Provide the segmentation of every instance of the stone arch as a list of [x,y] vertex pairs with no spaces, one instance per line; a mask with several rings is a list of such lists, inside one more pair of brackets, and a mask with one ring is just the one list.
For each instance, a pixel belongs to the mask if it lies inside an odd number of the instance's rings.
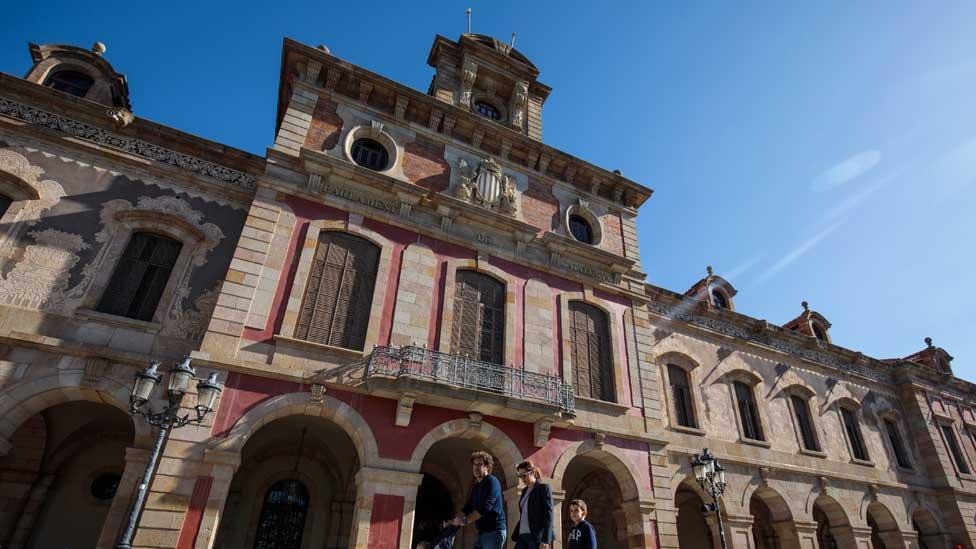
[[309,393],[297,392],[277,396],[266,400],[251,409],[238,419],[226,437],[210,443],[213,450],[233,452],[239,454],[248,440],[264,425],[287,416],[296,415],[304,415],[320,417],[335,424],[349,436],[355,446],[362,467],[374,466],[380,461],[377,443],[369,425],[357,411],[347,404],[333,397],[326,395],[321,395],[321,402],[311,402]]
[[889,508],[879,501],[875,500],[867,503],[863,508],[862,517],[866,522],[869,516],[873,517],[879,528],[882,531],[899,530],[899,523],[895,516]]
[[554,485],[558,488],[567,469],[574,458],[584,455],[595,459],[605,466],[618,483],[620,487],[622,497],[625,502],[650,496],[642,487],[640,482],[641,476],[633,462],[618,448],[609,444],[598,446],[594,440],[587,440],[572,444],[557,458],[551,476]]
[[[5,454],[9,449],[9,440],[22,423],[34,415],[57,404],[75,401],[87,401],[106,404],[118,409],[128,415],[131,385],[110,377],[103,377],[94,384],[83,383],[83,371],[77,371],[77,375],[66,375],[65,371],[38,379],[29,380],[16,384],[5,391],[8,398],[3,400],[10,403],[0,407],[0,449],[0,454]],[[151,427],[144,421],[133,421],[134,435],[134,447],[149,449],[153,439]]]
[[909,522],[914,522],[922,535],[933,535],[945,532],[945,527],[938,512],[932,509],[932,507],[922,502],[914,502],[907,508],[907,517]]
[[[855,547],[856,542],[851,527],[851,522],[846,512],[841,504],[833,497],[821,491],[817,497],[812,499],[809,510],[810,516],[815,517],[818,510],[824,515],[829,526],[829,532],[838,543],[843,547]],[[820,529],[818,526],[818,536]]]
[[517,446],[505,432],[485,421],[475,421],[468,419],[456,419],[442,424],[432,429],[418,442],[408,463],[407,468],[410,472],[420,472],[423,461],[428,452],[436,443],[451,438],[459,438],[477,440],[490,450],[493,456],[502,464],[505,475],[505,486],[510,488],[518,485],[518,478],[514,468],[523,459],[522,454]]
[[755,497],[763,501],[769,509],[774,522],[789,521],[794,520],[795,514],[788,501],[769,481],[758,485],[750,484],[745,491],[741,503],[742,507],[747,509],[749,505],[750,500]]
[[456,276],[457,270],[472,270],[492,277],[504,285],[505,289],[504,355],[503,360],[509,364],[514,364],[516,359],[521,360],[515,351],[516,327],[516,317],[519,313],[516,309],[518,281],[515,277],[491,264],[490,260],[480,257],[476,259],[448,259],[446,263],[444,288],[440,314],[441,321],[439,339],[437,347],[439,351],[450,354],[451,350],[450,332],[454,322],[454,311]]

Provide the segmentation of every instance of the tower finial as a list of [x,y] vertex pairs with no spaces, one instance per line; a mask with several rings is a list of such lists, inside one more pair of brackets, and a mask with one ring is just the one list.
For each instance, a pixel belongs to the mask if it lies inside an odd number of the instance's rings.
[[708,276],[712,276],[713,274],[713,267],[710,265],[709,264],[706,268],[707,274]]
[[511,39],[511,43],[510,47],[513,48],[514,48],[516,36],[516,32],[512,32]]
[[929,349],[933,347],[933,341],[931,337],[927,337],[923,339],[925,340],[924,341]]
[[466,12],[467,24],[467,33],[470,34],[471,32],[471,15],[472,11],[471,8],[467,8]]
[[803,306],[804,311],[808,311],[809,309],[809,305],[807,301],[802,301],[801,304],[802,308]]

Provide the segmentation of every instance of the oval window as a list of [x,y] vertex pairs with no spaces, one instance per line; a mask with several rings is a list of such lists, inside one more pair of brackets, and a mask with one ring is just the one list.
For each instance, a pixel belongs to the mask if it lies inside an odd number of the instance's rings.
[[351,150],[351,155],[354,162],[363,167],[376,171],[381,171],[386,169],[389,161],[389,155],[385,147],[374,139],[362,138],[354,141]]
[[591,225],[584,217],[572,213],[569,217],[569,228],[572,235],[576,240],[588,244],[593,244],[593,231]]
[[501,112],[493,105],[484,101],[479,101],[475,103],[475,109],[477,113],[486,118],[496,121],[501,120]]

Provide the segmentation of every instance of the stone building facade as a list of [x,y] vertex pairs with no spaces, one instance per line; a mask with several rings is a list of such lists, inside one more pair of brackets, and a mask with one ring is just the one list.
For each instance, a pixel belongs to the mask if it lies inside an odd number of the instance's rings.
[[948,353],[932,345],[904,359],[880,360],[831,344],[827,318],[808,309],[781,327],[735,311],[735,288],[711,271],[683,294],[654,286],[641,270],[635,218],[651,189],[542,143],[542,106],[550,92],[531,61],[504,41],[468,33],[456,40],[436,36],[427,61],[435,72],[428,93],[420,93],[314,47],[284,40],[275,141],[262,158],[139,118],[129,101],[127,80],[106,61],[104,47],[29,46],[34,65],[25,78],[0,75],[0,548],[113,547],[150,449],[153,431],[127,411],[133,375],[152,359],[170,363],[189,355],[200,376],[216,371],[224,386],[217,409],[203,424],[175,430],[167,442],[138,525],[136,547],[409,548],[436,533],[436,524],[459,508],[472,482],[467,458],[475,449],[491,452],[511,517],[515,517],[518,461],[532,458],[554,490],[558,546],[563,542],[570,498],[586,499],[602,547],[661,548],[718,546],[717,517],[701,514],[702,493],[691,476],[689,458],[707,446],[729,469],[722,511],[729,543],[736,548],[971,548],[976,537],[976,424],[974,386],[953,376]]

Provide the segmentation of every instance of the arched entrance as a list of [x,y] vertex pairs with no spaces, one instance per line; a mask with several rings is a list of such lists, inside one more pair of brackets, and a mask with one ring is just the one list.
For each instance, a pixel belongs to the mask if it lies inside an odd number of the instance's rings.
[[817,541],[820,549],[839,549],[843,547],[855,547],[855,541],[850,528],[850,523],[842,507],[836,500],[822,493],[814,502],[812,516],[817,525]]
[[[485,451],[492,455],[494,461],[491,473],[498,479],[504,496],[508,489],[515,464],[503,463],[499,456],[478,439],[452,437],[433,443],[422,460],[420,470],[424,477],[418,492],[414,527],[415,537],[413,541],[414,547],[420,541],[432,541],[440,530],[439,523],[450,517],[465,504],[474,481],[470,460],[471,454],[477,451]],[[471,547],[474,542],[475,528],[468,527],[463,529],[455,541],[455,547]],[[511,515],[513,501],[505,500],[509,529],[513,526],[518,517]],[[515,499],[509,495],[508,499]]]
[[[11,438],[12,446],[9,452],[0,458],[0,546],[25,548],[70,547],[93,547],[97,545],[125,471],[126,448],[132,446],[135,434],[131,417],[113,406],[85,401],[59,403],[32,416],[19,426]],[[108,532],[109,539],[114,539],[114,532]],[[126,494],[120,494],[120,498],[128,499]]]
[[918,543],[919,549],[942,549],[947,544],[941,527],[933,514],[927,510],[921,507],[914,510],[911,517],[914,530],[918,535]]
[[871,536],[872,544],[874,549],[894,549],[904,547],[901,534],[896,520],[891,512],[881,503],[874,501],[868,505],[866,519],[868,525],[871,529]]
[[792,514],[784,498],[773,489],[768,486],[761,486],[752,493],[749,504],[750,513],[753,518],[752,530],[755,549],[782,549],[785,544],[784,536],[794,540],[796,534]]
[[562,507],[562,516],[564,544],[568,543],[566,537],[573,526],[569,516],[569,502],[575,499],[581,499],[587,504],[588,510],[587,520],[591,523],[596,531],[598,546],[602,548],[628,548],[626,536],[626,520],[622,506],[623,500],[620,487],[613,475],[595,458],[584,455],[575,457],[567,468],[562,480],[566,495],[565,503]]
[[704,501],[697,492],[687,481],[678,486],[675,497],[675,507],[677,511],[677,527],[679,547],[699,548],[706,549],[716,547],[712,534],[712,528],[706,520],[703,510]]
[[214,547],[227,549],[241,547],[295,549],[346,548],[349,543],[356,495],[355,476],[360,468],[357,450],[348,434],[332,421],[316,416],[292,415],[264,424],[245,444],[241,453],[241,464],[231,484]]

